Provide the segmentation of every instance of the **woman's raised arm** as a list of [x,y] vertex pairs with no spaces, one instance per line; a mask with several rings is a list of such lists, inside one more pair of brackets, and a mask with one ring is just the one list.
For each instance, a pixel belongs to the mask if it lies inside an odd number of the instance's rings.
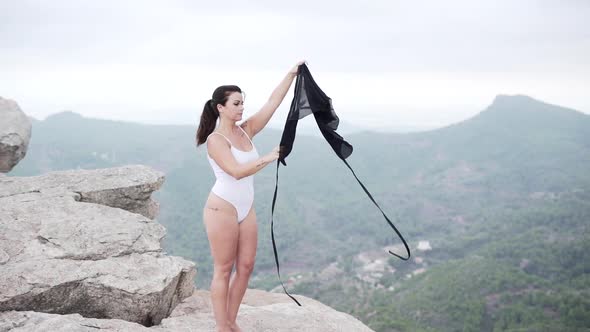
[[298,67],[306,61],[299,61],[287,74],[274,90],[266,103],[262,107],[260,110],[246,120],[241,126],[248,134],[251,138],[262,130],[266,125],[276,110],[282,102],[288,91],[294,79],[297,75]]

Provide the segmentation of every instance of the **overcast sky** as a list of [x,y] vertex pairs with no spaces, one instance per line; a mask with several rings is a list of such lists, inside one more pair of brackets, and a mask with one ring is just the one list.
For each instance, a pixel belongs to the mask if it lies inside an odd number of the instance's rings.
[[[580,0],[408,1],[389,0],[375,1],[238,1],[58,0],[46,1],[0,0],[0,97],[16,100],[25,113],[39,119],[56,112],[70,110],[87,116],[150,123],[196,124],[204,103],[219,84],[239,84],[246,93],[246,117],[261,106],[284,75],[298,60],[305,59],[317,83],[332,98],[335,109],[342,120],[369,127],[404,126],[428,127],[445,125],[465,119],[487,107],[497,94],[525,94],[547,102],[590,113],[590,1]],[[279,123],[283,121],[292,97],[289,92],[274,120]]]

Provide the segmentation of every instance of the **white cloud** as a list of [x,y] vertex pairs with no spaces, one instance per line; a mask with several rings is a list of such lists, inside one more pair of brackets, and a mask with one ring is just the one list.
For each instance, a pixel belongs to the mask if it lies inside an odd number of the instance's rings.
[[365,122],[404,121],[411,123],[448,123],[476,113],[489,104],[497,93],[526,94],[545,101],[590,112],[590,101],[585,91],[590,83],[590,41],[587,19],[590,13],[590,3],[582,1],[458,1],[353,1],[345,5],[334,2],[301,1],[289,4],[263,0],[250,2],[226,1],[221,4],[196,1],[62,1],[8,1],[0,3],[0,96],[16,100],[30,115],[43,118],[48,114],[68,109],[90,116],[145,122],[191,123],[197,120],[202,104],[217,85],[236,83],[248,92],[247,111],[254,112],[264,101],[289,68],[299,59],[307,59],[313,74],[345,116]]

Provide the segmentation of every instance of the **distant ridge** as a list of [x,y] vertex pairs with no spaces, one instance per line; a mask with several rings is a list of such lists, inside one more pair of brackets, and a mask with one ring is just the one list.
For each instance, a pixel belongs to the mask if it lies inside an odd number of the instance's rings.
[[76,119],[76,120],[84,118],[81,114],[71,111],[63,111],[61,112],[55,113],[50,115],[46,117],[44,121],[52,121],[67,120],[71,120]]
[[[463,134],[503,133],[511,132],[517,130],[532,131],[547,130],[555,132],[583,131],[583,136],[587,132],[586,128],[590,123],[590,115],[581,112],[573,109],[552,104],[524,95],[512,95],[500,94],[495,97],[490,105],[472,117],[448,126],[429,130],[411,131],[405,132],[407,134],[446,135],[457,130],[463,131],[468,130]],[[37,120],[32,122],[55,125],[56,124],[105,125],[109,128],[114,125],[117,130],[122,126],[129,125],[138,128],[142,127],[181,128],[195,131],[197,125],[152,125],[136,122],[87,117],[78,113],[69,110],[50,115],[42,121]],[[350,122],[342,121],[338,132],[346,137],[350,135],[375,135],[404,134],[403,130],[389,132],[360,127]],[[321,137],[314,121],[303,121],[297,133],[301,135]],[[282,126],[278,127],[269,125],[270,131],[282,131]]]
[[576,110],[544,102],[525,95],[497,95],[489,106],[474,116],[458,123],[432,131],[431,134],[455,132],[460,130],[464,135],[470,132],[482,134],[487,133],[506,134],[517,131],[523,131],[527,133],[543,131],[554,132],[560,132],[566,135],[581,131],[590,134],[590,115],[581,112]]
[[574,121],[578,120],[585,121],[590,121],[590,116],[574,109],[564,107],[544,102],[525,95],[497,95],[492,104],[473,118],[479,121],[506,122],[504,123],[514,125],[549,124],[544,121]]

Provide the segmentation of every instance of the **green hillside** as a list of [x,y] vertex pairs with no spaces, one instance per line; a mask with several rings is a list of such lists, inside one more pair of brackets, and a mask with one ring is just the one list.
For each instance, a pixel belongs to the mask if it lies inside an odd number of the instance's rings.
[[[409,242],[414,254],[408,263],[386,254],[385,247],[394,246],[401,253],[400,242],[349,172],[321,137],[298,136],[287,167],[281,167],[275,226],[283,276],[292,291],[313,297],[335,308],[353,314],[377,331],[590,331],[590,300],[590,258],[588,253],[590,212],[590,116],[523,96],[498,96],[488,108],[464,122],[428,132],[397,134],[363,132],[344,136],[355,147],[349,163]],[[166,182],[155,198],[162,204],[158,221],[168,228],[164,246],[170,254],[186,257],[198,263],[197,287],[208,287],[211,271],[209,248],[202,223],[202,208],[214,179],[203,148],[194,149],[194,126],[152,126],[84,118],[68,111],[33,124],[33,133],[27,156],[9,175],[34,175],[52,170],[108,167],[127,164],[146,164],[166,173]],[[274,188],[274,167],[269,167],[256,175],[256,206],[260,231],[257,261],[251,287],[274,289],[277,285],[269,231],[270,205]],[[280,132],[269,129],[254,139],[260,153],[268,152],[280,139]],[[420,241],[432,247],[417,249]]]

